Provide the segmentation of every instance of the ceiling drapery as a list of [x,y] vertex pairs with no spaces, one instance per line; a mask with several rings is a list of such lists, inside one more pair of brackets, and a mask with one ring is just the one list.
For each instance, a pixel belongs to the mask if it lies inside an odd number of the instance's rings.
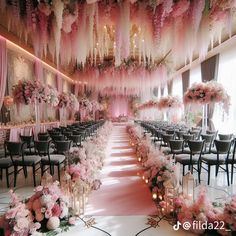
[[[46,56],[50,58],[59,66],[66,68],[75,80],[83,78],[92,87],[106,91],[119,90],[121,94],[129,90],[131,94],[130,86],[135,92],[140,91],[143,85],[140,81],[146,81],[146,86],[150,85],[153,88],[166,82],[170,76],[170,72],[182,65],[191,61],[196,55],[203,59],[206,55],[210,46],[221,40],[222,33],[231,36],[232,26],[235,21],[235,0],[157,0],[141,1],[137,0],[103,1],[89,0],[85,1],[67,0],[59,0],[37,1],[25,0],[21,1],[13,0],[0,5],[3,18],[1,24],[20,37],[22,41],[26,40],[28,44],[32,44],[36,55],[42,58]],[[103,76],[103,81],[101,86],[101,76]],[[93,77],[85,76],[93,74]]]

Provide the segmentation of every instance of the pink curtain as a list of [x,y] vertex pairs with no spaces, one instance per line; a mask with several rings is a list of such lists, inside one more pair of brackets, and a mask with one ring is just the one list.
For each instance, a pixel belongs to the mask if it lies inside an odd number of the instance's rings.
[[127,116],[129,115],[129,109],[128,98],[124,97],[117,97],[113,99],[111,105],[110,109],[111,113],[111,115],[112,117]]
[[57,89],[60,94],[62,91],[62,80],[59,74],[56,74],[56,79]]
[[2,107],[4,99],[6,86],[7,76],[7,52],[6,43],[6,39],[0,36],[0,107]]
[[36,80],[41,81],[39,82],[43,82],[43,68],[42,63],[39,59],[35,59],[35,74]]

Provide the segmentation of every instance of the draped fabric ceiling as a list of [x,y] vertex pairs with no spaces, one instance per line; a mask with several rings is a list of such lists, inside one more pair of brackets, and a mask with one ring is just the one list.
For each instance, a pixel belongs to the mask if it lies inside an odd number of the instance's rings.
[[118,1],[112,0],[101,1],[91,0],[84,1],[68,0],[50,0],[46,1],[26,0],[12,0],[8,1],[1,1],[0,5],[2,17],[0,23],[1,27],[9,30],[9,34],[17,35],[20,41],[32,47],[36,56],[40,58],[47,58],[55,63],[57,67],[67,71],[73,79],[87,82],[88,86],[91,90],[98,91],[103,95],[138,95],[145,89],[149,90],[156,87],[165,85],[175,71],[197,57],[203,60],[207,54],[208,50],[234,34],[236,1],[232,0],[151,0],[147,1],[129,0],[122,0]]

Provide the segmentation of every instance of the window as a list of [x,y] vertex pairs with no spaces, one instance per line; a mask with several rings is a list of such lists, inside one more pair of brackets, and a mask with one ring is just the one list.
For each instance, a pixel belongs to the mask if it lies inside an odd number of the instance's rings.
[[198,66],[191,69],[190,72],[190,86],[194,83],[198,83],[202,82],[201,77],[201,68],[199,64]]
[[236,70],[236,47],[232,48],[230,48],[230,50],[225,51],[220,54],[219,62],[218,77],[218,82],[222,84],[228,93],[231,98],[231,105],[229,109],[229,113],[227,114],[223,111],[222,107],[218,104],[215,105],[215,108],[213,117],[213,121],[216,129],[219,130],[219,133],[236,133],[236,122],[235,124],[236,116],[236,92],[235,94],[236,86],[235,80]]

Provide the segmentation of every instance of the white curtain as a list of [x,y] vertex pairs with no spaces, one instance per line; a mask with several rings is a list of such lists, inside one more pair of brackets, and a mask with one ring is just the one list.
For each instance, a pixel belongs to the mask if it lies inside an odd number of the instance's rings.
[[231,105],[229,110],[229,114],[226,114],[223,110],[221,106],[217,104],[215,107],[215,109],[213,117],[213,121],[215,125],[215,127],[219,132],[220,133],[236,133],[236,122],[235,124],[236,118],[236,85],[235,81],[236,69],[236,46],[233,47],[235,48],[230,48],[230,50],[225,51],[220,54],[219,63],[218,78],[218,82],[222,84],[228,93],[231,97]]

